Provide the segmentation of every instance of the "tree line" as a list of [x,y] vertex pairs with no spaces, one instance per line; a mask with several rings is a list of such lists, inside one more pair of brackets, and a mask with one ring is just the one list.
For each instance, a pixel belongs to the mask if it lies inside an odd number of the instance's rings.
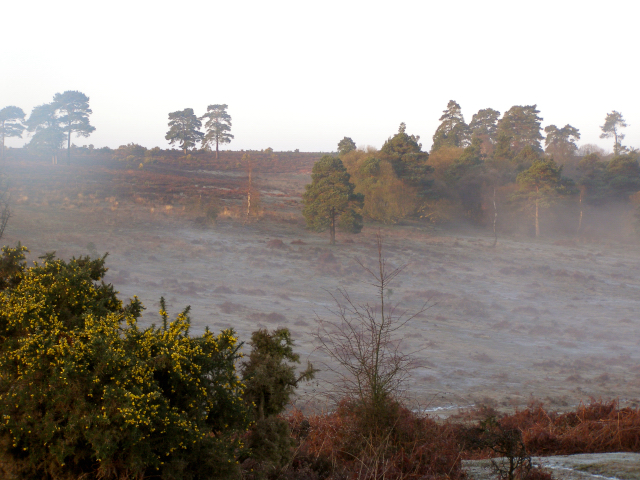
[[616,202],[628,203],[640,189],[639,151],[622,144],[626,122],[621,112],[613,111],[605,116],[601,137],[614,139],[612,155],[593,145],[578,147],[580,131],[571,125],[541,127],[542,119],[536,105],[514,106],[503,114],[490,108],[480,110],[466,124],[459,104],[451,99],[441,117],[429,151],[423,151],[419,136],[407,134],[405,124],[378,149],[371,147],[359,149],[351,138],[345,137],[338,144],[338,156],[325,156],[313,167],[312,180],[303,196],[303,213],[310,228],[320,231],[329,229],[334,243],[336,225],[346,231],[358,232],[364,219],[384,223],[396,223],[407,218],[420,218],[435,222],[462,219],[493,228],[496,237],[501,214],[515,216],[530,215],[533,235],[540,236],[540,219],[555,203],[572,204],[579,210],[574,231],[582,229],[583,207]]
[[57,164],[57,156],[66,139],[67,147],[67,163],[70,163],[71,145],[71,136],[74,132],[77,136],[88,137],[96,128],[90,124],[89,116],[93,113],[89,106],[89,98],[81,92],[72,90],[61,93],[55,93],[52,102],[34,107],[28,119],[25,120],[26,115],[21,108],[14,106],[3,107],[0,111],[0,136],[2,140],[2,153],[4,161],[5,147],[5,137],[16,137],[21,138],[25,129],[33,135],[26,147],[52,156],[52,163]]

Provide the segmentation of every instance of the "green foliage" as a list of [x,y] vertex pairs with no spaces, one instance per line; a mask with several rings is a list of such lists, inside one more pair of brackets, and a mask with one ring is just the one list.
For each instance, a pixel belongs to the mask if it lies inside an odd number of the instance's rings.
[[448,182],[457,193],[466,216],[470,219],[477,222],[481,219],[482,211],[482,189],[483,185],[486,181],[484,163],[484,156],[482,153],[482,141],[479,137],[474,135],[472,142],[463,152],[461,156],[447,170],[445,175]]
[[500,112],[491,108],[479,110],[476,114],[474,114],[470,123],[469,124],[469,129],[473,135],[479,137],[484,142],[496,143],[497,137],[497,124],[500,114]]
[[245,408],[241,398],[242,388],[234,367],[238,346],[232,330],[214,336],[208,330],[200,337],[188,336],[189,320],[187,309],[169,323],[164,308],[160,311],[164,326],[140,329],[136,322],[143,307],[136,298],[124,307],[111,286],[104,283],[105,259],[74,258],[67,263],[48,254],[31,268],[25,267],[23,246],[13,249],[4,247],[2,275],[3,294],[0,299],[0,437],[2,459],[14,463],[19,478],[65,479],[86,478],[139,478],[151,476],[164,479],[228,478],[238,473],[235,457],[241,445],[236,432],[245,428]]
[[582,158],[578,164],[578,170],[580,177],[577,182],[579,186],[585,193],[585,202],[592,204],[601,204],[605,202],[608,196],[608,187],[606,171],[608,163],[601,161],[599,154],[591,153]]
[[364,194],[364,202],[362,214],[367,218],[384,223],[395,223],[404,218],[415,213],[418,198],[416,189],[407,185],[398,178],[391,164],[388,160],[380,158],[380,153],[373,148],[367,151],[355,150],[346,155],[342,158],[355,186],[355,192]]
[[346,154],[354,150],[356,150],[356,145],[354,141],[349,137],[345,136],[338,144],[338,152],[341,157]]
[[223,104],[208,105],[207,112],[199,120],[208,119],[205,124],[206,132],[203,141],[203,147],[208,148],[215,143],[216,149],[216,159],[218,156],[219,144],[230,143],[234,136],[230,133],[231,129],[231,117],[227,112],[228,105]]
[[39,106],[34,107],[30,116],[26,122],[27,130],[33,134],[32,138],[28,145],[32,149],[54,155],[61,148],[65,138],[64,132],[59,123],[56,112],[56,107],[52,104],[44,104]]
[[577,153],[577,146],[575,142],[580,139],[580,134],[578,129],[568,124],[560,129],[554,125],[547,126],[544,130],[547,135],[545,141],[546,153],[553,155],[561,155],[565,156]]
[[559,195],[568,195],[576,193],[574,186],[573,181],[562,176],[562,166],[558,166],[553,159],[535,160],[530,168],[518,174],[516,181],[520,187],[519,197],[527,199],[527,206],[534,210],[535,226],[535,234],[537,238],[540,234],[539,223],[539,210],[543,207],[549,207]]
[[61,128],[67,135],[67,157],[70,158],[71,138],[71,134],[75,132],[77,136],[88,137],[96,128],[90,125],[89,116],[93,112],[89,107],[89,97],[78,91],[64,91],[66,92],[54,94],[53,105],[58,114],[57,118]]
[[453,100],[450,100],[439,121],[442,122],[436,131],[433,137],[433,143],[431,151],[433,152],[445,146],[452,147],[465,147],[469,145],[471,134],[469,127],[464,121],[460,105]]
[[542,152],[541,141],[543,137],[541,133],[541,124],[542,118],[538,116],[537,105],[528,105],[526,106],[514,106],[509,109],[498,122],[497,134],[499,142],[501,133],[503,139],[510,137],[509,143],[514,156],[516,155],[527,145],[531,147],[537,152]]
[[5,137],[16,137],[21,138],[25,127],[22,122],[24,121],[25,115],[24,111],[20,108],[15,106],[8,106],[0,109],[0,136],[3,155],[4,159]]
[[248,361],[243,362],[241,369],[243,381],[246,385],[244,398],[249,404],[254,406],[254,414],[256,419],[261,419],[282,413],[289,402],[299,382],[313,379],[316,371],[309,362],[303,374],[297,375],[295,365],[300,363],[298,354],[293,351],[294,344],[290,331],[286,328],[279,328],[272,332],[262,329],[252,333],[250,344],[252,348]]
[[251,459],[259,464],[254,469],[265,473],[285,465],[291,459],[293,443],[288,423],[281,418],[275,417],[284,411],[300,382],[313,379],[316,371],[310,363],[302,373],[296,375],[296,364],[299,364],[299,355],[293,352],[294,343],[288,328],[280,328],[270,332],[263,329],[253,332],[250,343],[252,349],[248,359],[241,365],[242,377],[245,386],[245,401],[252,411],[255,422],[250,431],[247,444],[251,451]]
[[640,166],[636,155],[632,154],[616,155],[607,165],[606,170],[606,175],[608,182],[609,191],[612,198],[627,200],[629,196],[640,190]]
[[518,175],[516,181],[524,189],[528,189],[540,191],[541,190],[549,192],[556,191],[562,187],[562,167],[557,165],[553,159],[542,160],[538,159],[532,163],[531,167]]
[[512,161],[515,166],[517,171],[520,172],[527,170],[537,161],[541,160],[542,158],[541,154],[535,148],[530,145],[526,145],[513,157]]
[[622,146],[621,142],[626,136],[618,131],[621,127],[626,129],[627,125],[621,113],[614,110],[612,112],[607,114],[606,116],[604,125],[600,127],[603,133],[600,136],[600,138],[614,138],[614,154],[617,155],[621,153]]
[[186,155],[188,149],[194,148],[203,139],[204,135],[200,130],[202,123],[195,114],[192,108],[187,108],[182,111],[177,111],[169,113],[169,119],[168,126],[170,127],[164,139],[169,140],[169,144],[172,145],[177,142]]
[[422,194],[431,186],[431,179],[430,175],[433,170],[427,163],[429,157],[428,153],[422,151],[422,144],[419,143],[420,137],[406,134],[406,125],[401,123],[397,134],[387,140],[381,149],[382,158],[390,162],[398,178],[408,185],[418,188]]
[[331,244],[335,244],[335,230],[337,222],[343,214],[352,223],[347,224],[346,220],[339,223],[342,229],[346,228],[352,233],[359,233],[362,228],[362,217],[359,211],[362,207],[364,200],[363,196],[354,192],[355,187],[350,181],[350,177],[340,158],[324,155],[322,159],[315,163],[312,170],[312,183],[305,186],[306,190],[303,196],[303,214],[310,229],[321,232],[330,229]]

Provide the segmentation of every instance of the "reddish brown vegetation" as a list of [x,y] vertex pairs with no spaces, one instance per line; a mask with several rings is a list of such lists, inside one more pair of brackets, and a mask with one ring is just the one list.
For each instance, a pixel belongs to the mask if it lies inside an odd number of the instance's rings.
[[399,408],[393,419],[394,423],[386,435],[377,438],[375,434],[365,434],[361,419],[343,403],[334,413],[306,417],[299,411],[292,412],[288,418],[292,430],[299,444],[292,467],[296,469],[303,469],[319,459],[332,467],[333,475],[328,478],[361,479],[385,478],[390,479],[455,479],[464,478],[461,468],[460,452],[451,424],[439,423],[429,418],[417,416],[405,408]]
[[[496,457],[496,451],[487,442],[486,430],[475,419],[486,419],[498,414],[490,408],[478,409],[444,422],[417,415],[400,406],[389,417],[392,423],[384,436],[368,433],[361,416],[347,403],[343,403],[332,413],[306,416],[297,410],[290,413],[287,418],[297,445],[293,461],[288,472],[292,478],[367,479],[381,478],[392,479],[454,479],[465,478],[460,464],[462,459],[482,459]],[[576,411],[562,414],[546,411],[541,403],[532,403],[527,409],[497,418],[500,432],[520,431],[527,455],[541,456],[628,451],[640,452],[640,410],[632,408],[618,408],[616,401],[607,403],[599,402],[579,407]],[[528,479],[550,479],[551,475],[539,469],[531,469]]]
[[537,455],[563,455],[579,453],[597,453],[627,451],[632,452],[640,452],[640,410],[636,408],[618,408],[616,400],[608,403],[599,402],[581,406],[574,412],[562,414],[546,412],[540,403],[533,404],[526,409],[504,418],[502,422],[518,428],[523,432],[523,439],[530,454]]
[[[597,402],[580,406],[575,412],[559,413],[546,411],[541,403],[535,402],[525,409],[499,418],[498,423],[505,429],[516,429],[520,431],[528,454],[537,456],[566,455],[584,453],[600,453],[625,451],[632,452],[640,452],[640,410],[636,408],[619,408],[616,400],[607,403]],[[473,441],[469,442],[469,438],[479,431],[477,426],[470,426],[464,421],[457,426],[457,434],[462,444],[466,444],[464,458],[473,459],[490,458],[493,452],[488,448],[473,448]],[[494,411],[475,411],[469,414],[477,418],[495,415]]]

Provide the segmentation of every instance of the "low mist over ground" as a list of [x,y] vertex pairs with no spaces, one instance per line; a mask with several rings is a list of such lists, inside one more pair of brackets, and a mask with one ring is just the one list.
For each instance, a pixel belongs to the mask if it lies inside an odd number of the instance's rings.
[[[43,162],[14,160],[7,168],[16,202],[2,242],[14,245],[18,240],[31,249],[31,259],[53,250],[62,258],[109,253],[107,278],[124,297],[138,295],[146,306],[143,322],[158,322],[159,297],[164,296],[173,315],[191,304],[193,332],[233,327],[245,342],[256,328],[288,327],[294,334],[299,352],[325,371],[319,381],[327,374],[313,340],[318,317],[331,318],[332,294],[344,287],[357,302],[375,303],[375,291],[356,259],[372,263],[377,257],[375,236],[379,227],[368,225],[360,235],[338,235],[338,245],[330,248],[327,235],[305,231],[299,199],[314,159],[292,171],[255,174],[263,209],[261,217],[243,221],[238,194],[247,175],[240,169],[217,173],[191,169],[112,170],[94,165],[51,166]],[[409,322],[403,333],[406,351],[415,351],[421,366],[412,373],[406,394],[416,406],[431,408],[485,404],[507,406],[525,405],[533,395],[559,408],[593,398],[619,398],[623,404],[640,395],[640,334],[638,329],[640,252],[637,244],[579,238],[544,237],[536,241],[527,237],[501,236],[495,249],[489,230],[410,223],[381,227],[385,257],[391,266],[407,265],[392,287],[391,299],[400,312],[418,311],[426,301],[432,306]],[[216,225],[203,224],[189,202],[177,201],[188,195],[195,181],[221,197]],[[326,385],[307,385],[299,399],[301,406],[322,404],[318,392],[326,390]],[[162,182],[166,197],[139,194]]]

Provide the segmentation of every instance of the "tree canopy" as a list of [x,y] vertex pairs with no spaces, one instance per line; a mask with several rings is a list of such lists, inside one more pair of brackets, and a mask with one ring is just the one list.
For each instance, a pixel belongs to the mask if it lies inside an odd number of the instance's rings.
[[469,127],[465,122],[462,114],[460,105],[451,99],[439,120],[441,123],[437,129],[433,137],[433,144],[431,150],[433,152],[445,146],[454,147],[464,147],[468,146],[471,138],[471,133]]
[[27,130],[32,133],[32,137],[28,145],[29,148],[46,153],[52,156],[54,163],[57,163],[57,155],[62,146],[65,139],[65,134],[58,120],[56,106],[52,103],[35,106],[26,122]]
[[614,110],[612,112],[607,114],[605,119],[605,123],[600,127],[602,131],[600,138],[614,138],[614,154],[617,155],[621,153],[622,141],[626,136],[620,132],[621,127],[626,129],[627,125],[621,113]]
[[25,127],[22,122],[24,121],[25,115],[24,111],[20,108],[15,106],[8,106],[0,109],[0,133],[2,153],[2,158],[4,161],[5,155],[5,138],[10,137],[16,137],[21,138]]
[[528,105],[526,106],[514,106],[509,109],[498,122],[497,131],[499,141],[500,134],[509,138],[510,146],[516,155],[526,146],[528,145],[538,152],[542,152],[541,142],[543,138],[541,131],[541,121],[543,120],[538,114],[537,105]]
[[216,159],[218,158],[219,148],[219,144],[230,143],[234,136],[230,133],[232,124],[231,117],[227,112],[228,105],[223,104],[208,105],[207,112],[200,119],[207,119],[205,124],[206,132],[202,141],[204,147],[208,148],[215,143]]
[[93,112],[89,107],[89,98],[84,93],[77,91],[64,91],[66,92],[54,94],[53,105],[57,113],[57,120],[62,130],[67,136],[67,161],[70,162],[71,142],[71,134],[75,132],[77,136],[87,137],[96,129],[90,124],[89,117]]
[[354,141],[349,137],[345,136],[338,144],[338,152],[340,156],[346,155],[348,153],[354,150],[356,150],[356,145]]
[[415,135],[408,135],[406,132],[406,127],[405,123],[401,123],[399,127],[398,133],[388,139],[383,145],[380,151],[382,157],[390,162],[398,178],[410,185],[418,188],[423,192],[430,186],[431,180],[430,175],[433,169],[427,163],[429,157],[428,153],[422,151],[422,144],[419,143],[420,137]]
[[204,135],[200,130],[202,124],[200,120],[195,114],[193,108],[186,108],[186,109],[169,113],[169,119],[168,126],[170,127],[165,137],[171,145],[177,142],[186,155],[188,149],[195,148],[198,143],[202,141]]
[[303,197],[303,214],[310,229],[321,232],[329,228],[331,244],[335,244],[335,237],[336,227],[350,233],[359,233],[362,228],[362,216],[360,212],[364,200],[362,195],[354,192],[355,187],[350,181],[350,176],[340,159],[326,154],[319,161],[314,164],[312,171],[312,183],[307,185]]

